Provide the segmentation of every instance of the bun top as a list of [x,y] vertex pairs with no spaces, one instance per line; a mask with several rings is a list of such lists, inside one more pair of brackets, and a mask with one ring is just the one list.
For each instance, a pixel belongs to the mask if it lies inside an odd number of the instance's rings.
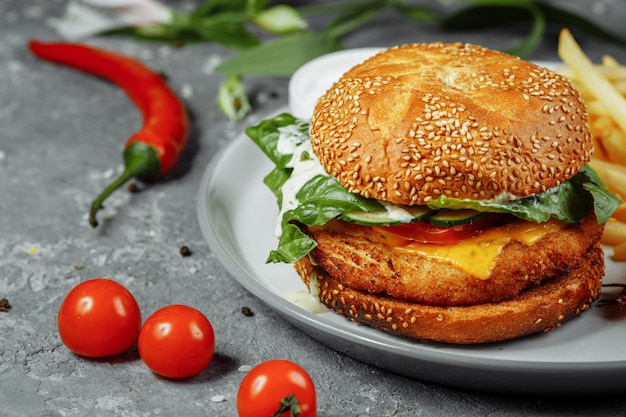
[[311,122],[311,141],[313,149],[325,170],[350,191],[366,197],[407,205],[424,204],[443,195],[460,199],[486,200],[493,199],[514,199],[540,193],[574,176],[593,154],[592,137],[588,130],[586,109],[580,95],[566,78],[549,70],[509,55],[473,45],[433,43],[404,45],[383,51],[349,70],[317,102]]

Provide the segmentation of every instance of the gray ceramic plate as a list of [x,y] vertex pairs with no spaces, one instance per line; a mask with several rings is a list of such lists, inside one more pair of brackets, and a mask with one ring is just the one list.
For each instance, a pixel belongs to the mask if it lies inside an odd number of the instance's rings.
[[[422,343],[391,336],[348,321],[333,313],[314,314],[287,301],[282,296],[285,292],[305,289],[290,265],[265,264],[265,260],[270,250],[275,248],[274,228],[277,211],[274,197],[261,181],[271,168],[271,164],[249,139],[242,136],[227,147],[209,165],[203,179],[198,200],[198,212],[201,229],[210,247],[233,277],[242,285],[289,321],[319,341],[347,355],[373,365],[416,378],[467,388],[524,393],[561,393],[626,391],[626,317],[614,304],[594,305],[589,311],[555,331],[510,342],[469,347]],[[607,260],[607,282],[623,282],[625,265]],[[607,292],[619,290],[606,288],[603,298],[613,297]]]
[[[418,342],[389,335],[349,321],[331,312],[314,314],[284,299],[285,292],[303,290],[304,286],[290,265],[264,263],[269,251],[277,246],[274,234],[277,209],[274,197],[261,180],[272,168],[271,163],[253,143],[243,134],[213,159],[206,171],[199,191],[198,216],[202,231],[210,247],[231,275],[244,287],[291,323],[322,343],[353,358],[378,367],[414,378],[458,387],[499,392],[549,394],[610,393],[626,391],[626,319],[614,303],[595,303],[589,311],[552,332],[523,338],[510,342],[472,346],[459,346]],[[606,283],[624,283],[626,264],[617,264],[607,258]],[[615,298],[620,288],[605,287],[602,296],[604,300]]]

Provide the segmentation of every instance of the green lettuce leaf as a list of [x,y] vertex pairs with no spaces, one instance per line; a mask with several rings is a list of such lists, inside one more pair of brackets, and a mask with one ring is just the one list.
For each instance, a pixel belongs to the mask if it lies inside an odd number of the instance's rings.
[[294,263],[301,259],[317,246],[317,243],[307,235],[300,230],[295,224],[287,224],[282,227],[282,233],[278,243],[277,249],[271,251],[266,261],[268,263],[275,263],[279,262],[290,263]]
[[264,120],[255,126],[248,127],[245,132],[253,141],[268,157],[278,168],[286,168],[293,155],[281,153],[277,148],[277,144],[280,136],[280,129],[290,126],[294,126],[297,132],[300,132],[302,141],[309,140],[308,131],[310,124],[306,121],[298,119],[287,113],[282,113],[272,118]]
[[[543,193],[518,200],[494,201],[463,200],[442,196],[428,203],[429,207],[435,209],[473,209],[483,212],[508,213],[525,220],[540,223],[548,220],[552,217],[567,223],[575,223],[581,219],[593,208],[599,224],[607,222],[622,200],[608,191],[596,173],[588,166],[584,166],[573,178]],[[313,226],[322,225],[343,213],[359,211],[368,212],[384,209],[376,199],[368,199],[347,191],[334,177],[326,174],[318,174],[308,180],[296,194],[297,206],[283,212],[280,221],[282,231],[277,249],[271,252],[266,262],[283,262],[292,263],[307,255],[317,244],[299,229],[297,223]],[[311,157],[305,152],[299,155],[284,153],[277,147],[281,133],[288,129],[288,133],[297,144],[309,143],[308,122],[284,113],[247,129],[246,133],[272,161],[277,166],[265,177],[264,182],[276,196],[279,207],[283,205],[282,187],[290,178],[292,171],[290,164],[293,158],[305,159]]]
[[589,166],[585,165],[573,178],[541,194],[517,200],[498,202],[466,200],[460,200],[443,196],[428,203],[429,207],[435,209],[447,208],[452,209],[472,209],[483,212],[491,212],[508,213],[529,221],[538,222],[544,222],[552,217],[567,223],[574,223],[580,221],[592,207],[599,224],[605,223],[621,203],[620,199],[606,189],[598,176]]
[[322,225],[334,218],[346,212],[359,211],[367,212],[384,209],[375,199],[367,199],[356,194],[348,192],[334,177],[323,175],[317,175],[305,184],[296,195],[299,204],[297,208],[285,212],[282,220],[284,224],[295,221],[311,226]]
[[593,206],[596,217],[599,224],[604,224],[609,220],[619,205],[621,205],[622,201],[619,197],[607,190],[602,181],[595,171],[586,164],[573,179],[575,181],[581,181],[580,185],[592,195],[593,199]]

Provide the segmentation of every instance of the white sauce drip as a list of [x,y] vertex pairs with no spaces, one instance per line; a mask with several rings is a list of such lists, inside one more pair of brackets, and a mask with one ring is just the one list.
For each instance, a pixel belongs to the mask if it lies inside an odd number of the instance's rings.
[[314,314],[319,314],[328,312],[328,308],[319,300],[318,289],[318,282],[315,273],[312,273],[310,277],[310,283],[309,285],[310,291],[304,290],[299,290],[289,291],[282,294],[282,298],[301,308]]
[[[298,203],[296,195],[303,185],[319,174],[325,175],[326,174],[318,160],[312,151],[311,145],[308,136],[303,136],[299,130],[297,125],[290,125],[279,129],[279,138],[276,146],[278,151],[282,154],[292,154],[293,156],[287,166],[293,169],[291,176],[283,185],[282,190],[282,206],[278,216],[275,232],[275,236],[279,239],[282,233],[281,224],[284,213],[297,207]],[[307,153],[310,157],[310,159],[301,160],[302,153]]]

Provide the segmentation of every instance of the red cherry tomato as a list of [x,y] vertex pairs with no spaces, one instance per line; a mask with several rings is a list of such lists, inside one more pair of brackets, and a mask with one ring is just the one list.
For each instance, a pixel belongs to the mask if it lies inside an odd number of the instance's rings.
[[141,325],[141,314],[140,309],[133,295],[122,285],[109,279],[98,278],[82,282],[73,288],[66,296],[60,306],[57,319],[59,335],[64,344],[73,352],[82,356],[96,358],[119,354],[129,349],[136,341]]
[[[303,417],[316,417],[316,394],[314,384],[311,378],[305,370],[297,364],[286,360],[270,360],[257,365],[245,376],[240,385],[237,397],[237,408],[239,417],[289,417],[294,414]],[[299,414],[289,412],[295,411],[294,406],[299,407]]]
[[506,215],[494,214],[490,213],[483,216],[472,223],[449,227],[432,225],[422,221],[412,223],[389,226],[375,226],[375,228],[383,233],[390,233],[401,237],[405,239],[424,243],[451,244],[467,239],[480,233],[488,228],[504,223],[510,217]]
[[214,354],[215,346],[214,332],[211,323],[201,312],[191,307],[183,305],[171,305],[162,308],[153,313],[146,321],[142,327],[139,335],[138,344],[139,355],[146,365],[155,373],[168,378],[187,378],[198,374],[208,366]]

